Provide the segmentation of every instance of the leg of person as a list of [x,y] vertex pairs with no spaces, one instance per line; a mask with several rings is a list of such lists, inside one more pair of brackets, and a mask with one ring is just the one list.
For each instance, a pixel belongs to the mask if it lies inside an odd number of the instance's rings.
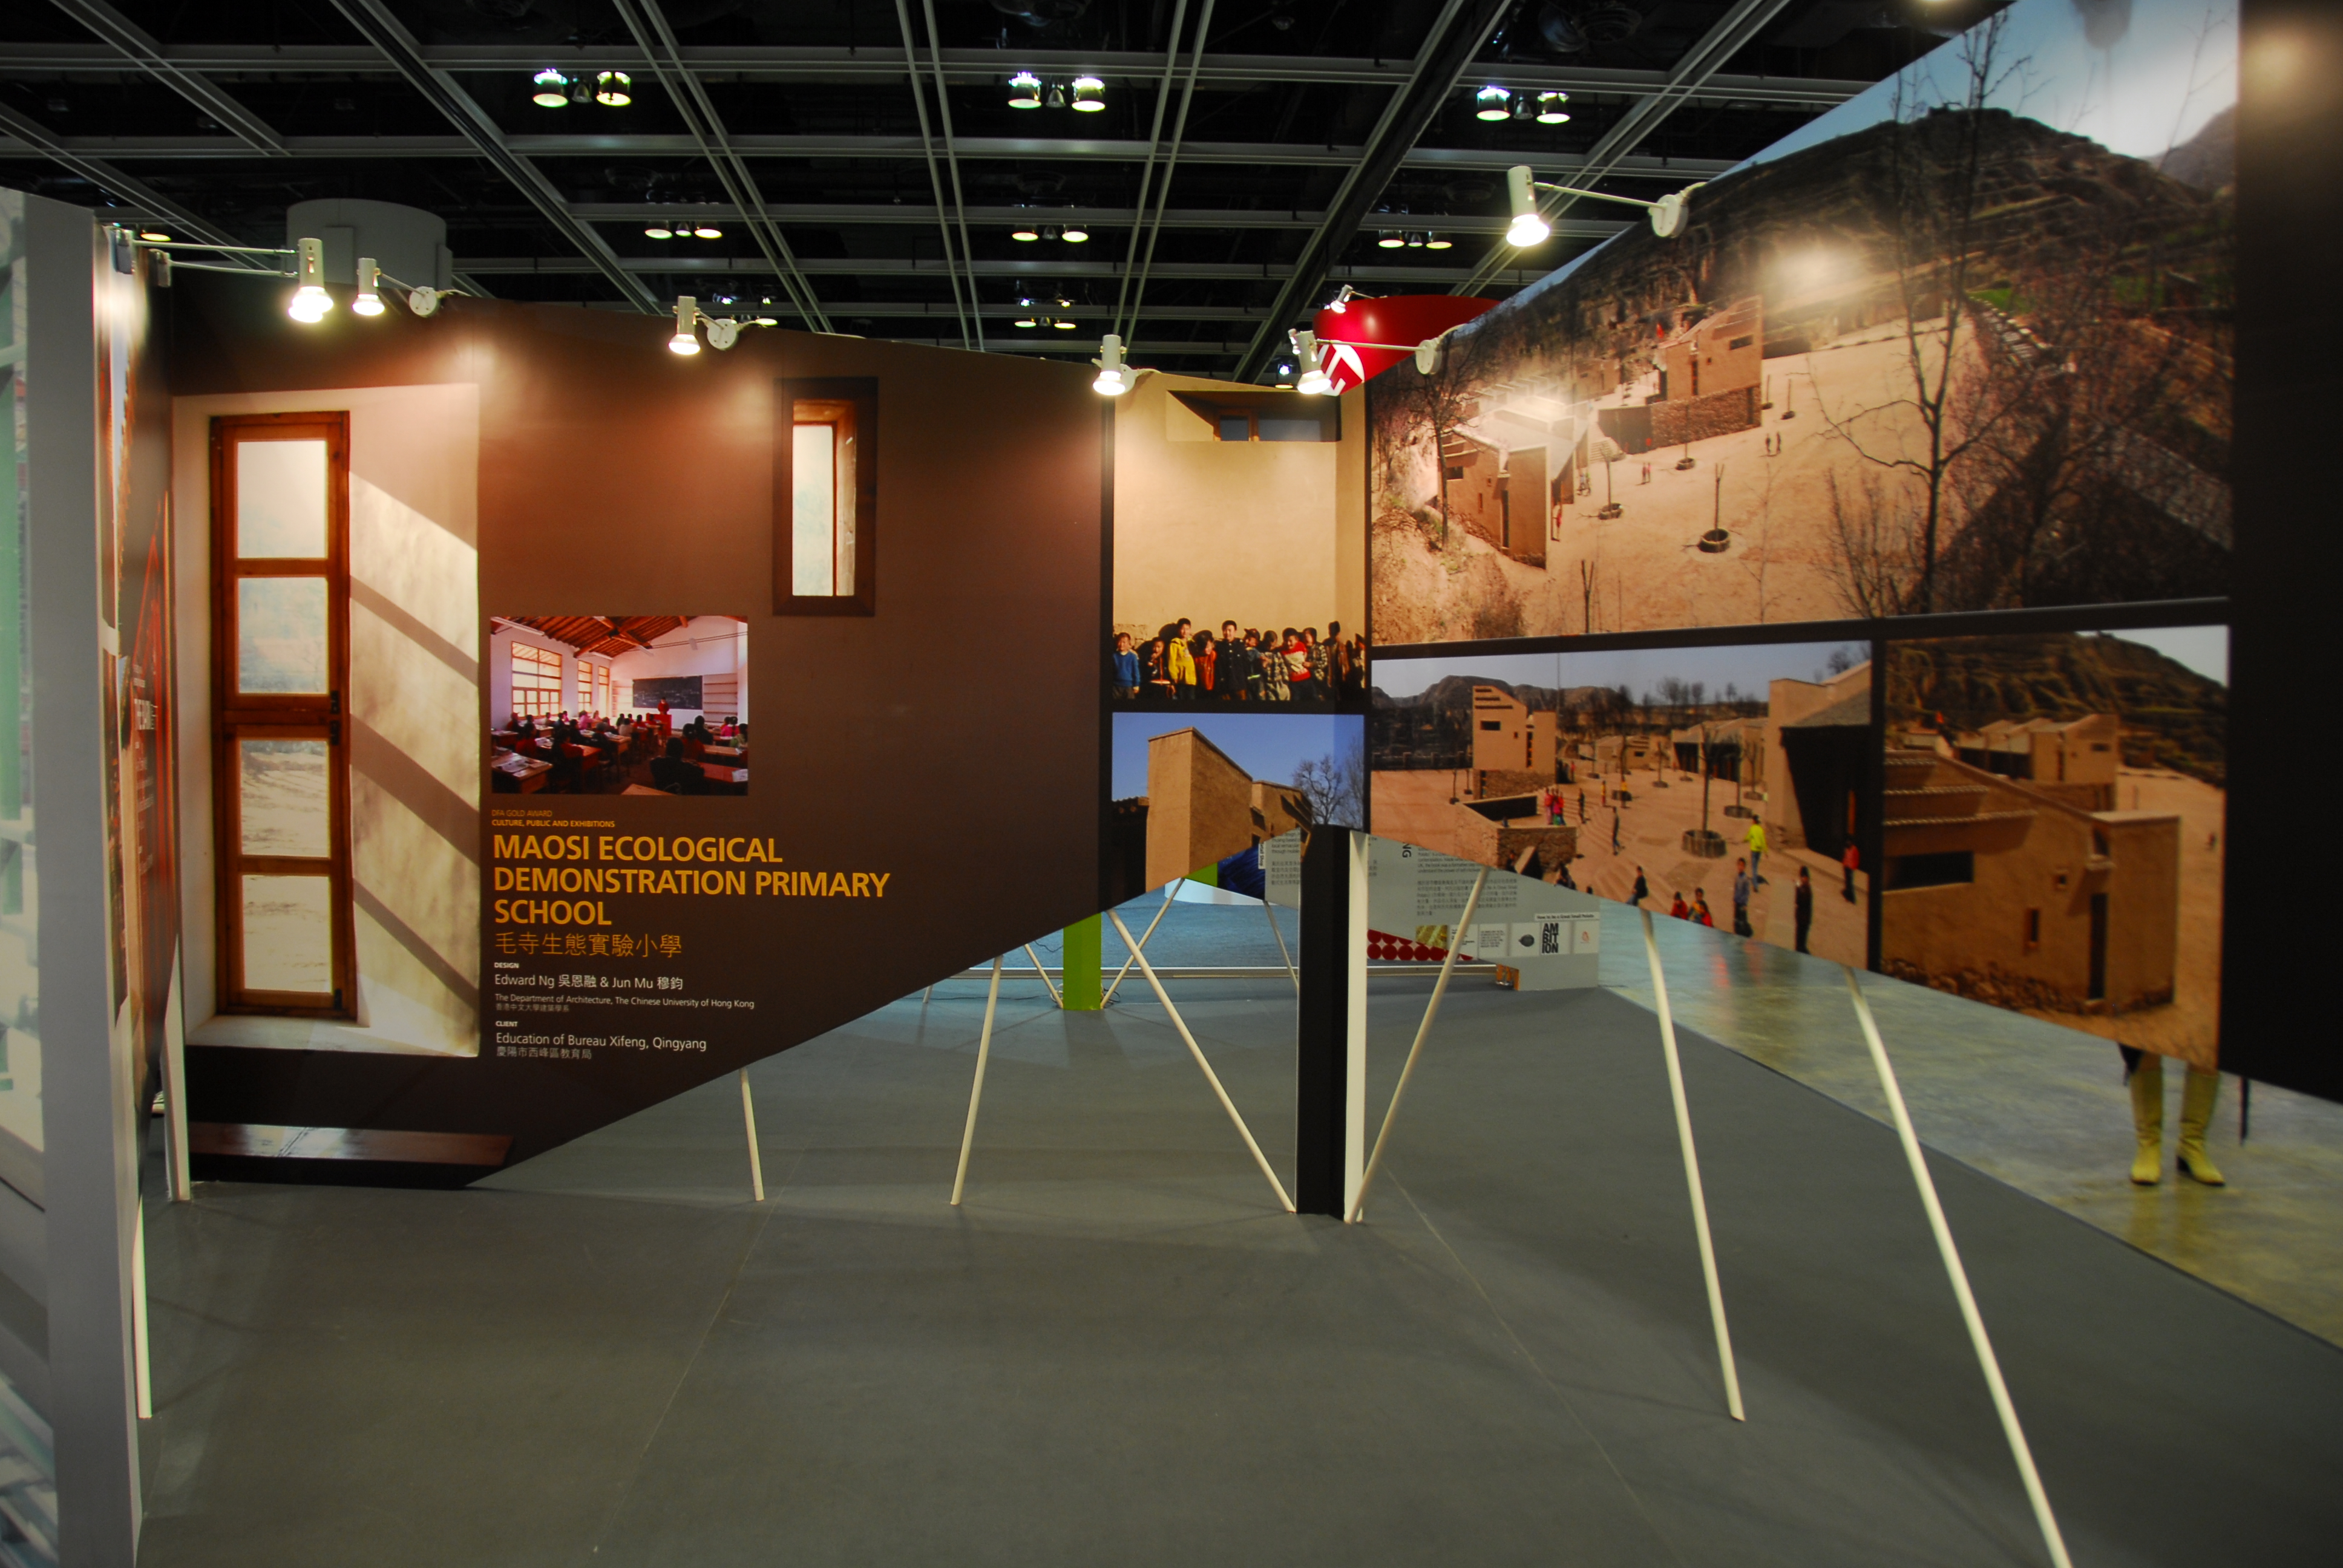
[[2226,1180],[2209,1160],[2204,1143],[2205,1133],[2215,1106],[2219,1086],[2218,1071],[2206,1071],[2191,1064],[2185,1079],[2176,1163],[2178,1170],[2205,1186],[2226,1186]]
[[2141,1052],[2130,1076],[2130,1091],[2137,1147],[2129,1179],[2137,1185],[2154,1186],[2161,1181],[2161,1141],[2164,1115],[2164,1087],[2160,1056],[2151,1052]]
[[1808,952],[1809,922],[1802,920],[1796,923],[1795,937],[1795,951],[1804,954]]

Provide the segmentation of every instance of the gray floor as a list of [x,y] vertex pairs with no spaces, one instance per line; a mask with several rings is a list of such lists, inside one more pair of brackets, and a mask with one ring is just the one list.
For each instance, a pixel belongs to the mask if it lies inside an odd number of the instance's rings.
[[[970,984],[899,1004],[755,1070],[769,1200],[748,1204],[736,1092],[711,1085],[461,1194],[205,1185],[192,1205],[149,1208],[156,1394],[146,1564],[1117,1563],[2027,1563],[2041,1552],[1891,1135],[1875,1121],[1740,1054],[1689,1038],[1686,1061],[1751,1420],[1725,1419],[1651,1015],[1611,991],[1523,998],[1474,986],[1453,996],[1365,1225],[1285,1217],[1151,1000],[1092,1016],[1049,1011],[1031,982],[1004,1010],[966,1209],[945,1206],[982,1001]],[[2078,1565],[2324,1561],[2343,1526],[2343,1352],[2009,1187],[1947,1160],[1936,1172]],[[1182,1006],[1274,1162],[1291,1171],[1291,989],[1199,980]],[[1378,983],[1373,1102],[1383,1102],[1427,987]]]

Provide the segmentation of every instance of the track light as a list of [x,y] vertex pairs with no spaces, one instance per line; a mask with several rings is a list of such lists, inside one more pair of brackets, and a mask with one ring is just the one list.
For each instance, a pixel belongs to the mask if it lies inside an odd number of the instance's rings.
[[1073,330],[1077,325],[1074,321],[1068,319],[1057,319],[1052,322],[1053,327],[1062,330]]
[[1011,234],[1012,239],[1021,242],[1032,242],[1041,238],[1041,230],[1029,220],[1020,222]]
[[1404,235],[1398,231],[1384,230],[1379,232],[1376,243],[1380,248],[1400,248],[1405,244]]
[[362,257],[357,258],[356,272],[357,292],[350,306],[354,313],[367,317],[380,316],[386,309],[378,292],[379,268],[374,257]]
[[1446,237],[1437,235],[1431,235],[1425,238],[1424,248],[1434,250],[1444,250],[1453,247],[1453,241]]
[[569,79],[558,69],[546,68],[535,74],[532,101],[537,106],[548,108],[560,108],[568,106]]
[[597,103],[610,107],[626,106],[631,103],[630,77],[627,73],[619,71],[605,71],[598,75],[594,96]]
[[1535,111],[1533,98],[1525,94],[1515,98],[1512,105],[1512,116],[1515,121],[1527,122],[1534,118]]
[[1526,248],[1544,243],[1551,234],[1551,226],[1538,212],[1531,169],[1526,166],[1514,166],[1507,171],[1507,183],[1513,216],[1506,236],[1508,242],[1515,246]]
[[662,225],[654,224],[644,228],[644,233],[647,237],[656,240],[668,240],[674,237],[674,231]]
[[1475,95],[1477,118],[1489,122],[1502,121],[1510,117],[1510,93],[1504,87],[1490,85],[1479,89]]
[[1409,248],[1423,248],[1426,242],[1426,235],[1419,231],[1408,231],[1404,237],[1405,246]]
[[1093,383],[1093,390],[1102,396],[1118,397],[1129,391],[1135,378],[1134,372],[1123,363],[1123,342],[1119,335],[1109,333],[1101,337],[1100,356],[1092,361],[1100,372]]
[[1029,71],[1021,71],[1010,78],[1008,106],[1016,109],[1034,109],[1042,106],[1042,84],[1036,75]]
[[672,353],[684,356],[697,355],[701,349],[693,329],[699,315],[696,298],[690,296],[679,296],[675,307],[676,330],[668,346]]
[[1043,225],[1040,231],[1041,239],[1054,241],[1062,237],[1062,229],[1057,225]]
[[723,238],[723,230],[712,225],[702,223],[692,231],[695,236],[703,240],[714,240]]
[[1072,83],[1073,93],[1071,107],[1077,112],[1092,113],[1104,110],[1102,80],[1093,76],[1079,76]]
[[144,229],[139,232],[139,239],[153,243],[170,243],[171,236],[167,233],[153,229]]
[[1288,334],[1296,356],[1296,363],[1302,367],[1294,389],[1302,396],[1325,396],[1332,391],[1332,379],[1321,366],[1319,347],[1313,331],[1297,329]]
[[1064,226],[1060,236],[1066,243],[1076,244],[1087,243],[1091,236],[1087,229],[1078,224]]
[[1566,123],[1571,117],[1564,108],[1568,96],[1565,92],[1550,90],[1538,93],[1536,99],[1536,121],[1541,124],[1552,125]]
[[288,315],[295,320],[308,326],[319,322],[333,307],[333,301],[322,285],[323,249],[321,239],[302,238],[297,241],[297,266],[298,286],[288,306]]
[[1050,109],[1064,109],[1067,106],[1064,90],[1061,85],[1053,85],[1049,87],[1046,104]]

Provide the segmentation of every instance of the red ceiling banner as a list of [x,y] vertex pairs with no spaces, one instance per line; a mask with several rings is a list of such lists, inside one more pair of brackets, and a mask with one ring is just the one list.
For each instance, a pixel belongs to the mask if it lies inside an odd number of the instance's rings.
[[[1322,351],[1322,364],[1338,394],[1362,383],[1411,355],[1415,345],[1473,318],[1493,307],[1496,301],[1473,297],[1431,295],[1350,299],[1318,312],[1313,326]],[[1393,347],[1369,347],[1363,345],[1386,345]]]

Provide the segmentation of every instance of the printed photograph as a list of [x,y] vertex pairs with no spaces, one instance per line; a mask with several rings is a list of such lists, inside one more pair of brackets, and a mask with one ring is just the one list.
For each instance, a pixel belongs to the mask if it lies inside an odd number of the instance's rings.
[[1290,714],[1181,715],[1129,713],[1114,715],[1111,783],[1111,845],[1108,876],[1114,903],[1212,867],[1296,829],[1318,824],[1365,827],[1366,723],[1360,716]]
[[1128,705],[1188,704],[1361,705],[1365,698],[1364,594],[1354,532],[1347,568],[1342,558],[1340,463],[1347,456],[1355,473],[1363,435],[1345,430],[1342,401],[1192,377],[1151,374],[1115,410],[1115,541],[1112,628],[1101,651],[1111,699]]
[[746,622],[731,616],[549,616],[494,618],[490,656],[490,780],[497,794],[746,795],[750,779]]
[[2021,0],[1691,196],[1685,227],[1669,239],[1639,224],[1451,335],[1429,375],[1406,361],[1368,382],[1373,626],[1383,645],[2187,598],[2226,591],[2231,548],[2236,10],[2207,0]]
[[1938,639],[1890,644],[1886,685],[1883,969],[1898,978],[2022,1011],[2211,1070],[2217,1063],[2226,779],[2227,628],[2202,627],[2138,631]]
[[1389,839],[1844,963],[1865,963],[1870,869],[1861,863],[1865,765],[1875,747],[1867,644],[1806,643],[1581,654],[1381,660],[1371,726],[1373,832]]

